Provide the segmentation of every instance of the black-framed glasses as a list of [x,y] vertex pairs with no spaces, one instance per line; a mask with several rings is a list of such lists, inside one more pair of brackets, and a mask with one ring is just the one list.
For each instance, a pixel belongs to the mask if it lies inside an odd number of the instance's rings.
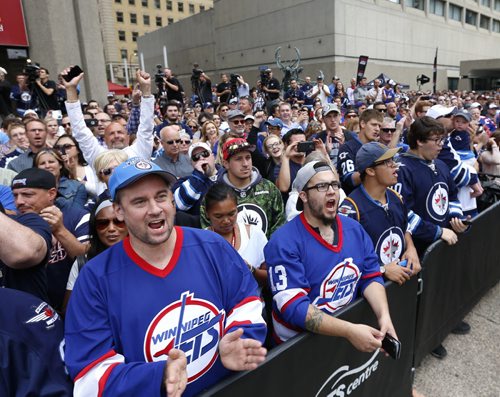
[[96,219],[95,226],[96,224],[96,229],[100,231],[104,230],[108,228],[111,222],[116,226],[114,227],[123,228],[125,227],[125,222],[123,221],[118,220],[117,218],[112,218],[114,219]]
[[108,176],[112,174],[115,168],[116,167],[108,167],[110,168],[105,168],[100,171],[99,170],[99,174],[103,175],[104,176]]
[[186,145],[190,145],[191,144],[191,140],[181,140],[181,143]]
[[384,113],[388,110],[386,108],[378,108],[376,109],[378,112],[382,112]]
[[392,159],[387,159],[373,164],[373,167],[377,166],[384,165],[387,167],[393,167],[391,168],[398,167],[399,167],[399,162],[394,160],[394,158],[390,158]]
[[381,131],[383,132],[390,133],[394,133],[396,130],[396,128],[382,128]]
[[305,191],[312,190],[310,189],[315,189],[319,192],[324,192],[328,191],[330,187],[335,191],[338,191],[340,188],[340,182],[336,181],[333,181],[328,183],[328,182],[319,183],[315,185],[304,188]]
[[56,151],[60,152],[62,151],[66,151],[76,146],[75,144],[71,144],[67,143],[67,144],[56,145],[53,147]]
[[181,144],[182,140],[181,139],[178,139],[174,140],[167,140],[169,141],[161,140],[165,143],[169,145],[173,145],[174,143],[177,144]]
[[206,150],[202,150],[204,151],[201,151],[192,155],[191,158],[192,161],[195,162],[199,161],[203,156],[203,158],[207,158],[210,156],[210,152]]
[[432,141],[437,144],[440,145],[444,145],[446,138],[440,137],[436,137],[438,138],[430,138],[426,140],[428,141]]
[[232,123],[236,125],[243,125],[245,124],[245,120],[241,120],[239,119],[237,120],[230,120],[231,122]]

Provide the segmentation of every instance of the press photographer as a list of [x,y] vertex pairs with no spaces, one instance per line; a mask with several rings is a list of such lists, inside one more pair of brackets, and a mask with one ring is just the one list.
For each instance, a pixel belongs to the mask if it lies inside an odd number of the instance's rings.
[[36,64],[33,64],[29,58],[23,72],[26,76],[27,84],[33,98],[38,101],[38,106],[42,117],[44,117],[49,110],[58,110],[59,108],[56,93],[56,83],[49,79],[49,70]]
[[183,101],[183,88],[179,80],[174,77],[170,68],[164,68],[162,73],[162,65],[157,65],[157,71],[155,75],[155,83],[158,89],[158,96],[165,96],[169,101],[174,100],[179,101],[182,105]]
[[260,78],[262,86],[262,91],[265,93],[267,101],[274,101],[278,99],[280,95],[280,91],[281,87],[279,81],[273,77],[273,73],[271,69],[267,69],[263,71],[262,70]]
[[198,64],[193,64],[194,67],[192,71],[191,81],[193,94],[195,94],[200,102],[204,105],[207,103],[212,102],[212,85],[211,81],[201,68],[200,70]]

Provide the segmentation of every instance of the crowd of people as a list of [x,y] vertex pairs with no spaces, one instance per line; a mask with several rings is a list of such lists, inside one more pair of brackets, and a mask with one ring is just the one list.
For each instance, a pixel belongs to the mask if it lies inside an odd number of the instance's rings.
[[[287,92],[268,69],[252,89],[240,75],[223,74],[217,85],[201,70],[192,96],[188,97],[171,69],[165,69],[160,85],[145,71],[136,71],[136,86],[129,98],[118,99],[110,92],[106,103],[79,100],[79,88],[85,73],[66,79],[72,68],[62,71],[57,84],[48,80],[48,70],[40,67],[36,93],[44,99],[26,95],[26,76],[21,73],[8,91],[2,83],[0,146],[0,286],[26,293],[21,295],[1,293],[4,300],[22,306],[29,312],[21,328],[41,321],[60,343],[64,317],[65,355],[49,354],[30,359],[39,383],[50,382],[63,394],[90,395],[106,392],[111,395],[196,395],[234,371],[253,370],[265,359],[267,350],[303,331],[346,338],[358,350],[368,352],[379,349],[386,333],[396,338],[383,283],[388,280],[402,285],[421,271],[420,256],[431,243],[440,239],[452,246],[467,231],[478,212],[477,200],[483,193],[480,174],[487,174],[490,182],[500,182],[500,92],[445,91],[434,94],[402,90],[396,82],[352,78],[347,86],[335,75],[329,85],[322,76],[291,82]],[[378,319],[379,329],[330,316],[359,296],[365,296]],[[27,386],[27,378],[10,371],[6,391]],[[11,350],[13,362],[23,363],[26,345]],[[452,332],[467,334],[470,325],[462,321]],[[442,344],[432,351],[438,359],[447,356]],[[6,82],[7,69],[0,68],[0,82]],[[30,336],[0,325],[2,331]],[[39,302],[33,314],[27,308],[34,301]],[[72,381],[63,377],[64,361]],[[43,377],[52,368],[59,376]]]

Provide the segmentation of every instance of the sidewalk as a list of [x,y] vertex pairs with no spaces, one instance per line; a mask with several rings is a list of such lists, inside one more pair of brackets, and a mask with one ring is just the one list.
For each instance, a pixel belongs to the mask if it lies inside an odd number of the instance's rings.
[[500,282],[495,287],[491,289],[465,318],[472,328],[469,335],[457,335],[451,334],[442,342],[448,352],[448,356],[442,360],[437,359],[428,354],[416,370],[415,381],[415,388],[426,397],[500,397]]

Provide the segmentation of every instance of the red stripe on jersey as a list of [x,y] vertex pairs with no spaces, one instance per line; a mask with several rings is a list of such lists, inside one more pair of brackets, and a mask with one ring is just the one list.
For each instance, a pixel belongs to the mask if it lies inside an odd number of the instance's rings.
[[280,311],[280,312],[284,312],[288,307],[291,304],[298,299],[303,296],[307,296],[302,292],[299,292],[293,297],[289,300],[287,302],[285,305],[283,305]]
[[74,382],[83,377],[98,364],[115,355],[117,354],[114,350],[110,350],[110,351],[94,361],[87,365],[83,370],[79,372],[77,376],[75,377]]
[[182,228],[175,226],[174,229],[176,233],[176,239],[174,248],[171,259],[162,270],[152,265],[139,256],[135,251],[132,246],[130,242],[130,238],[128,235],[123,241],[123,247],[126,253],[133,262],[137,264],[140,268],[149,273],[155,276],[163,278],[167,276],[175,267],[179,258],[181,251],[183,240],[183,233]]
[[120,363],[115,363],[111,365],[110,365],[98,382],[98,397],[102,397],[105,387],[107,381],[110,375],[112,370]]
[[231,323],[225,328],[224,332],[225,334],[232,328],[236,328],[243,325],[250,325],[254,324],[249,320],[245,320],[247,321],[235,321]]
[[382,273],[378,272],[372,272],[374,273],[363,274],[361,278],[361,279],[365,279],[372,278],[379,276],[382,276]]
[[337,253],[341,251],[343,243],[342,223],[339,216],[335,216],[335,222],[337,222],[337,227],[338,241],[337,245],[330,244],[326,241],[316,232],[312,228],[307,221],[305,217],[303,212],[299,215],[301,221],[307,231],[321,244],[328,249],[332,251]]

